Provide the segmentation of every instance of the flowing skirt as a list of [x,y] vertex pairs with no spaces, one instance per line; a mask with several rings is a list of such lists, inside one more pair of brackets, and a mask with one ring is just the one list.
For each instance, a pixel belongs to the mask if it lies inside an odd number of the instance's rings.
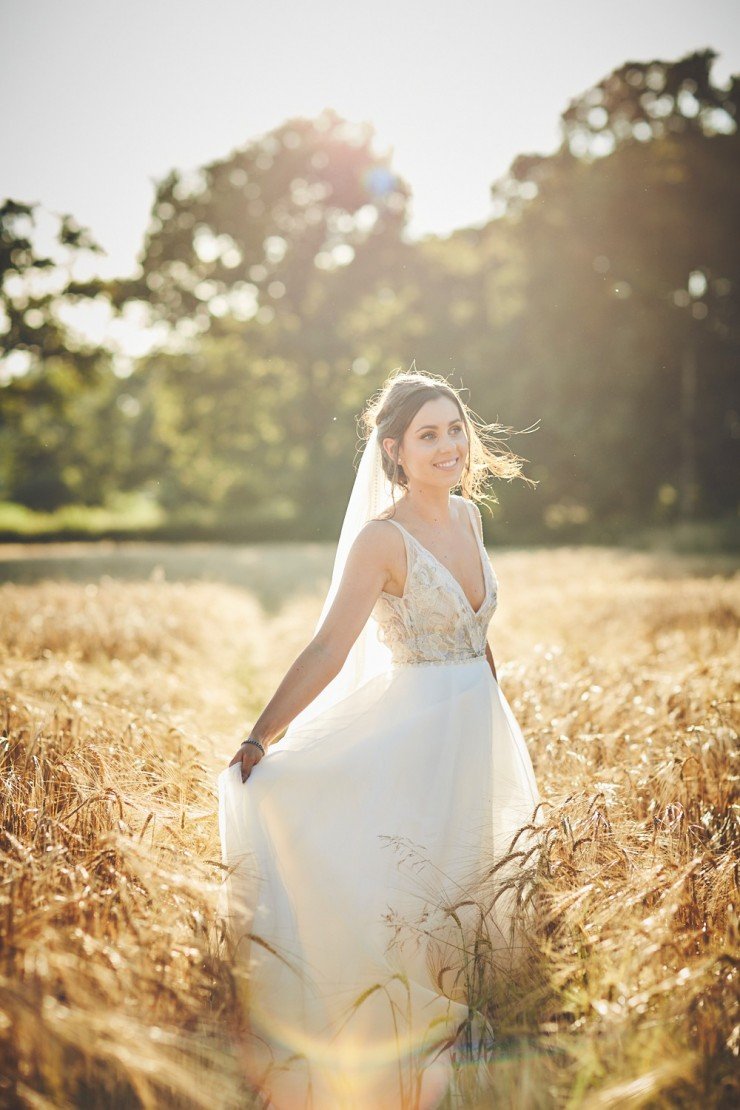
[[[517,891],[504,880],[532,851],[532,822],[539,797],[533,767],[521,730],[484,656],[459,662],[395,665],[269,749],[243,784],[238,763],[218,776],[220,834],[223,859],[231,871],[223,887],[221,909],[247,969],[251,1075],[279,1110],[308,1106],[382,1110],[438,1106],[452,1076],[451,1040],[470,1014],[469,930],[485,925],[489,966],[511,966],[518,940],[511,930]],[[482,880],[496,863],[496,899],[480,915]],[[517,832],[513,862],[502,868]]]

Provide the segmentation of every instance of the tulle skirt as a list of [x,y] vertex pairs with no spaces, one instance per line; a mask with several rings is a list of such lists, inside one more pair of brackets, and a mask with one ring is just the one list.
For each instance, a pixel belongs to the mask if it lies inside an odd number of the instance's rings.
[[539,796],[532,764],[521,730],[484,656],[458,662],[396,665],[271,747],[243,784],[238,763],[218,776],[220,834],[223,858],[229,869],[220,907],[247,973],[250,1034],[247,1056],[251,1081],[260,1085],[276,1110],[307,1106],[381,1110],[438,1106],[452,1080],[455,1033],[469,1017],[472,939],[485,930],[487,967],[511,968],[521,939],[512,930],[518,891],[511,878],[536,851],[533,820]]

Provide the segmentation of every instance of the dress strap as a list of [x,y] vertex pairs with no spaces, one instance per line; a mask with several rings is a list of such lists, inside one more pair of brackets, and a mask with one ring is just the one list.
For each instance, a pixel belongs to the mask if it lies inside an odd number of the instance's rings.
[[482,519],[478,508],[475,502],[466,498],[460,497],[460,498],[466,506],[471,522],[476,539],[480,541],[481,546],[483,545],[482,534]]
[[409,533],[407,533],[405,528],[398,522],[394,518],[386,517],[381,519],[383,519],[395,525],[396,527],[401,533],[404,538],[404,543],[406,544]]
[[402,534],[406,556],[406,570],[402,595],[407,597],[409,577],[413,563],[412,546],[411,542],[413,538],[400,523],[389,517],[382,518],[395,525],[397,529]]

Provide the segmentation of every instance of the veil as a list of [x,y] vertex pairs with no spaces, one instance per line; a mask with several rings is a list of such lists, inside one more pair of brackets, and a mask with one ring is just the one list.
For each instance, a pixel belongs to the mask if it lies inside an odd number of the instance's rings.
[[[366,442],[345,513],[336,551],[329,589],[314,631],[314,636],[322,625],[332,605],[342,579],[348,554],[357,535],[367,521],[379,515],[393,503],[392,486],[383,471],[376,425]],[[283,738],[287,740],[304,725],[351,694],[370,679],[388,668],[391,658],[390,649],[378,638],[379,623],[371,615],[352,646],[340,671],[309,704],[293,718]]]

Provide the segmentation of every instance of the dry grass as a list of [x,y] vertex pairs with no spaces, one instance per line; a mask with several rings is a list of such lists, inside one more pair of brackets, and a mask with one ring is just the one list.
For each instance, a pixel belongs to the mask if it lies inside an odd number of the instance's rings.
[[[284,564],[286,605],[247,590],[205,582],[44,582],[0,587],[0,739],[2,794],[0,917],[0,1103],[32,1107],[244,1107],[252,1102],[240,1062],[243,990],[221,938],[215,912],[221,870],[215,803],[215,775],[313,629],[322,595],[296,591],[300,550]],[[478,1009],[495,1033],[487,1052],[489,1091],[469,1104],[505,1108],[736,1105],[740,1025],[738,990],[737,648],[740,581],[718,563],[602,550],[491,553],[500,582],[499,608],[489,633],[501,685],[527,737],[545,804],[531,949],[516,975],[488,976]]]

